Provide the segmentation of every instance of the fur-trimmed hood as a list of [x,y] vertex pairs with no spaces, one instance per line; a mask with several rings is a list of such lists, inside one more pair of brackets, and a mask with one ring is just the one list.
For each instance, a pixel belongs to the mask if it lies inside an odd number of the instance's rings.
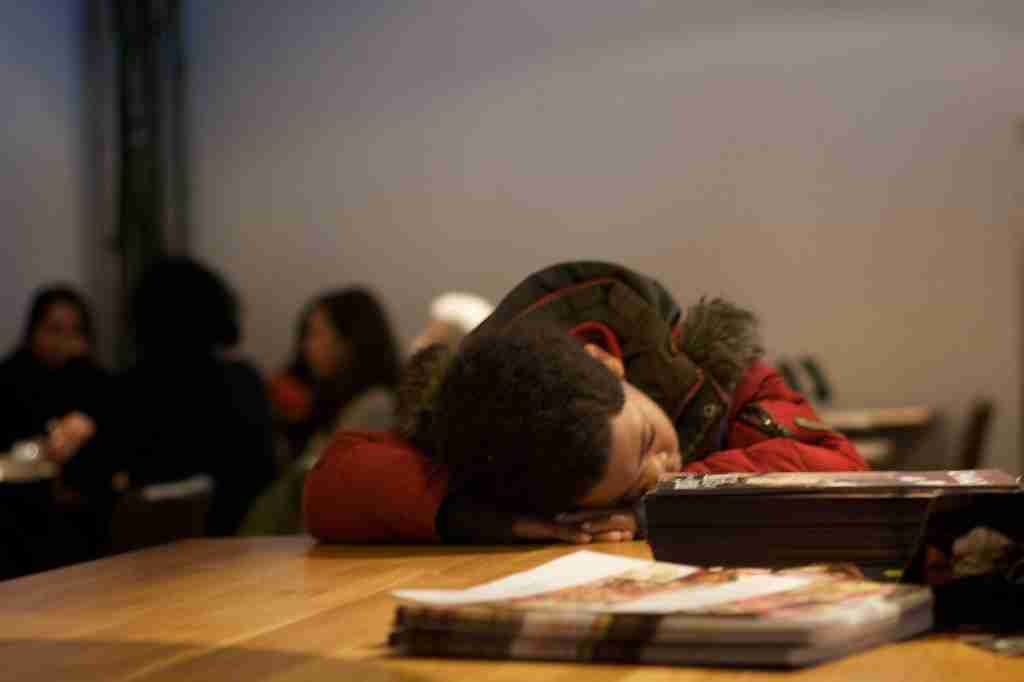
[[719,386],[728,392],[732,392],[752,363],[764,354],[757,317],[751,312],[720,298],[709,299],[702,297],[698,302],[687,309],[678,343],[679,348],[696,364],[709,373]]

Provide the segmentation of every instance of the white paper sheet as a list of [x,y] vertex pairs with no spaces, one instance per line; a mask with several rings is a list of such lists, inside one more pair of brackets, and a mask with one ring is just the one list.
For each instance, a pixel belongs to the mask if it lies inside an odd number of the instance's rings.
[[742,576],[737,582],[715,585],[700,585],[693,587],[649,596],[614,606],[611,610],[616,613],[666,613],[695,610],[748,598],[761,596],[795,589],[810,582],[809,578],[801,576],[761,575]]
[[[435,605],[457,605],[533,595],[583,584],[622,573],[631,569],[649,566],[651,562],[584,550],[560,558],[528,571],[515,574],[499,580],[463,590],[400,590],[391,593],[397,598]],[[679,565],[680,576],[696,572],[697,568]]]

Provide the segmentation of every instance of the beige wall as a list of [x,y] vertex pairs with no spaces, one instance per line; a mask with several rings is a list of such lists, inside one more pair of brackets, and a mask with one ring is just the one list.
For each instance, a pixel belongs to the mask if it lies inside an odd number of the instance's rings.
[[[1024,159],[1015,126],[1024,112],[1024,9],[1018,2],[902,2],[897,9],[871,10],[865,2],[724,2],[696,11],[692,3],[577,0],[486,3],[454,0],[434,3],[310,3],[284,11],[275,3],[188,3],[196,237],[198,253],[224,269],[248,298],[248,350],[269,367],[285,361],[295,312],[303,300],[325,287],[359,281],[372,285],[389,304],[403,337],[413,334],[432,294],[466,286],[496,298],[529,271],[561,259],[587,257],[619,260],[660,277],[685,302],[702,293],[725,294],[762,312],[772,354],[814,352],[831,372],[841,406],[931,403],[948,416],[913,464],[948,464],[967,402],[977,394],[992,395],[999,405],[990,463],[1021,471],[1022,232]],[[825,4],[855,7],[852,11],[820,11]]]
[[6,3],[0,13],[0,90],[2,94],[4,121],[0,129],[0,352],[6,353],[19,339],[30,296],[39,285],[57,280],[85,285],[86,265],[83,226],[83,141],[80,81],[82,29],[81,3],[76,0],[48,0],[30,3]]

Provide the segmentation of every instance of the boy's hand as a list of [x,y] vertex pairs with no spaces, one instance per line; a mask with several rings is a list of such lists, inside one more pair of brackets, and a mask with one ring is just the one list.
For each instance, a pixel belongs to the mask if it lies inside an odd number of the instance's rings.
[[568,527],[573,527],[590,536],[592,542],[621,542],[633,540],[638,535],[639,525],[635,512],[630,508],[618,509],[592,509],[560,514],[555,519],[558,523]]
[[593,509],[563,513],[552,519],[508,513],[467,497],[457,497],[447,500],[441,512],[439,527],[442,537],[449,542],[493,543],[554,541],[574,544],[585,544],[593,542],[626,542],[642,535],[636,514],[633,508]]
[[481,543],[535,542],[554,541],[575,544],[585,544],[592,541],[591,534],[579,530],[579,524],[565,524],[537,517],[512,514],[466,497],[457,497],[446,501],[439,515],[438,529],[443,539],[448,542]]
[[575,525],[565,525],[541,518],[520,516],[512,519],[511,534],[515,539],[530,541],[544,541],[551,540],[565,542],[571,544],[585,544],[596,540],[591,534],[582,531]]

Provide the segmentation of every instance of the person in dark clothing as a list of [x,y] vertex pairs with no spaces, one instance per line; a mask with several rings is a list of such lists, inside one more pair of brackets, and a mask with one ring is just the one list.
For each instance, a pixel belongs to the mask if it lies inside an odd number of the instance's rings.
[[274,477],[271,409],[260,374],[249,364],[224,354],[240,341],[239,305],[233,293],[218,275],[193,260],[176,258],[157,263],[145,273],[133,296],[131,309],[138,362],[119,379],[120,424],[123,464],[133,486],[175,482],[205,473],[213,479],[213,498],[207,520],[207,534],[217,536],[234,534],[250,503]]
[[57,286],[42,290],[34,297],[21,343],[0,365],[0,450],[7,450],[18,441],[40,437],[58,430],[49,444],[52,456],[65,461],[90,440],[95,431],[95,420],[105,394],[108,375],[93,359],[94,334],[89,309],[83,297],[69,287]]
[[96,557],[103,549],[111,496],[105,461],[108,453],[103,425],[110,386],[110,375],[93,359],[94,333],[89,306],[80,294],[65,284],[41,289],[32,301],[23,335],[17,347],[0,363],[0,452],[6,453],[19,443],[32,441],[44,457],[62,465],[58,480],[3,482],[0,497],[5,526],[1,577],[10,577]]

